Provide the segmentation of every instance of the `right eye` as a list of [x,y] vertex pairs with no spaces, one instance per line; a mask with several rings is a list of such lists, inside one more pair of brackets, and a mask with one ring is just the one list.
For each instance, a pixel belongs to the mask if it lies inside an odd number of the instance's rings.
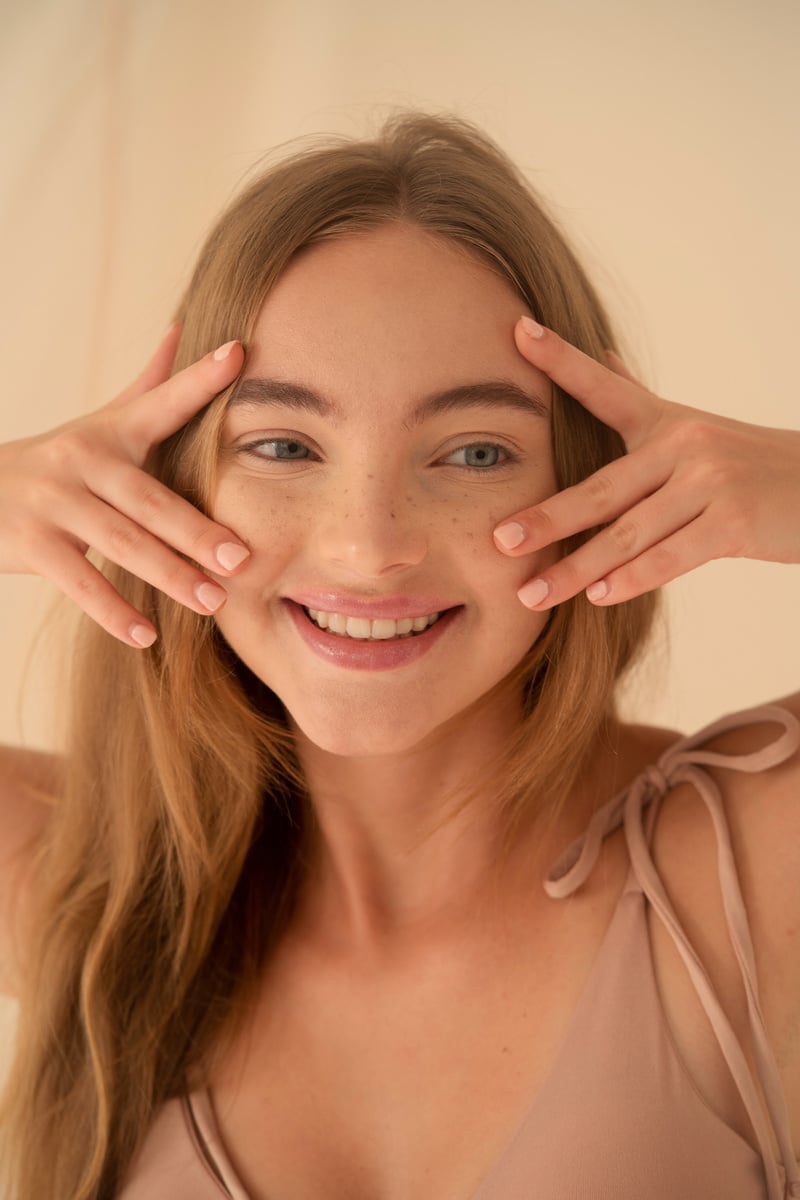
[[302,461],[310,458],[312,453],[306,445],[297,438],[273,438],[271,439],[261,439],[248,444],[242,448],[256,457],[277,461]]

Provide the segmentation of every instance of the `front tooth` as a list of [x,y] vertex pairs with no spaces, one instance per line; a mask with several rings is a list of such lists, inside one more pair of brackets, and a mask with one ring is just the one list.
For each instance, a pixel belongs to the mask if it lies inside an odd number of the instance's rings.
[[413,620],[409,618],[398,619],[396,623],[397,635],[405,635],[411,633],[413,626]]
[[426,629],[428,624],[428,618],[423,616],[424,617],[418,617],[413,619],[412,626],[413,631],[420,632]]
[[399,623],[391,619],[376,619],[371,622],[371,637],[377,639],[388,639],[394,637],[398,631]]
[[328,627],[332,632],[343,635],[347,633],[347,628],[348,618],[338,613],[330,613],[328,616]]
[[347,635],[353,638],[365,639],[370,637],[371,633],[371,624],[370,620],[364,618],[346,617],[346,631]]

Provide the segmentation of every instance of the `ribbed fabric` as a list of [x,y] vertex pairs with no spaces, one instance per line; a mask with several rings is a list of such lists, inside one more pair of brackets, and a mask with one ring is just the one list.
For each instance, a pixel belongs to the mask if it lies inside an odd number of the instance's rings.
[[[584,834],[566,850],[544,878],[545,891],[556,900],[573,894],[589,877],[605,837],[623,823],[630,860],[629,874],[557,1056],[514,1136],[471,1200],[675,1200],[785,1200],[800,1196],[800,1169],[793,1152],[787,1105],[760,1008],[753,949],[721,796],[707,765],[757,774],[787,759],[800,745],[800,725],[791,714],[773,705],[732,715],[673,745],[626,789],[594,814]],[[703,966],[680,925],[655,869],[649,848],[661,802],[673,785],[690,782],[710,811],[717,841],[719,876],[730,936],[745,985],[757,1072],[766,1101],[765,1109],[744,1053]],[[207,1092],[168,1101],[159,1114],[118,1200],[249,1200],[223,1148]],[[647,924],[647,907],[652,907],[676,944],[750,1116],[758,1152],[720,1118],[703,1099],[675,1049],[658,994]],[[783,730],[775,741],[757,753],[731,757],[701,749],[710,739],[727,730],[773,721]],[[780,1157],[775,1161],[769,1127],[774,1131]]]

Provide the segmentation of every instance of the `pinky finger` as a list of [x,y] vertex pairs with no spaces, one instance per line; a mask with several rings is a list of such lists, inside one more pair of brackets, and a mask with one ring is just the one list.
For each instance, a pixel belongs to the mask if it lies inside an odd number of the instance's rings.
[[151,646],[156,640],[158,635],[153,625],[122,597],[105,577],[84,555],[77,547],[48,545],[47,550],[47,572],[41,572],[103,629],[123,643],[139,649]]
[[610,606],[649,592],[702,565],[716,556],[705,542],[702,517],[698,516],[686,525],[624,565],[587,587],[584,593],[592,603],[599,606]]

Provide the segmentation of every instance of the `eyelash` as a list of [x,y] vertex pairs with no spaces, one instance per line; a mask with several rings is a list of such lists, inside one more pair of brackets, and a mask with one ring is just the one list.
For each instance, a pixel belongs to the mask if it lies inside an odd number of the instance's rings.
[[[502,456],[500,461],[483,467],[471,466],[467,464],[448,464],[458,466],[463,470],[476,474],[485,475],[519,461],[519,456],[502,444],[489,441],[483,442],[478,441],[464,444],[449,453],[446,458],[458,453],[477,448],[488,448],[499,451]],[[248,443],[240,449],[264,461],[277,462],[303,462],[314,461],[311,457],[295,458],[286,458],[258,453],[259,448],[266,446],[289,446],[310,449],[300,438],[266,438]]]

